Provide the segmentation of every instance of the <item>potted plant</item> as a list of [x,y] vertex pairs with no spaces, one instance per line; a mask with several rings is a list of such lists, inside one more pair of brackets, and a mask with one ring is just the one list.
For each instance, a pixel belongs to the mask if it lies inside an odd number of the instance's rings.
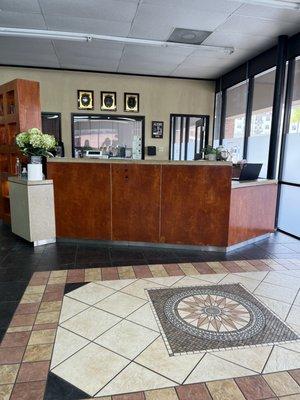
[[214,148],[210,145],[208,145],[204,150],[205,159],[209,160],[210,161],[215,161],[217,160],[218,150]]
[[28,165],[28,180],[43,180],[42,163],[42,157],[46,157],[48,156],[53,157],[53,155],[50,151],[55,149],[56,143],[55,136],[51,135],[42,133],[40,129],[36,128],[31,128],[24,132],[19,133],[16,137],[16,143],[20,150],[23,154],[29,157],[30,162]]

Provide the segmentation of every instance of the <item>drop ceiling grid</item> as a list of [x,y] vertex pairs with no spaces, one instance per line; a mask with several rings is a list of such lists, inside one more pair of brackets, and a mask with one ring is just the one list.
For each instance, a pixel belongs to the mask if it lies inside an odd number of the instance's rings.
[[213,79],[276,43],[276,37],[281,34],[291,35],[299,31],[300,19],[300,12],[263,6],[255,6],[238,1],[216,0],[157,0],[89,0],[85,2],[77,0],[2,0],[0,6],[0,26],[68,31],[162,40],[167,40],[174,27],[214,31],[202,44],[214,46],[234,46],[236,51],[231,55],[225,55],[219,52],[211,52],[201,49],[195,51],[184,48],[175,49],[102,42],[83,43],[17,38],[8,38],[0,37],[0,47],[3,64],[59,67],[66,68],[100,70],[104,71],[164,75]]

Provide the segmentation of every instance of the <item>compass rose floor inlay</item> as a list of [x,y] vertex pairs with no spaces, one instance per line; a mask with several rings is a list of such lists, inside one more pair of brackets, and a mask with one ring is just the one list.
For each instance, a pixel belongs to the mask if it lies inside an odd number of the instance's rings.
[[168,350],[171,355],[178,354],[186,354],[211,350],[217,350],[263,344],[284,342],[299,339],[296,334],[272,312],[268,309],[239,283],[238,284],[195,286],[187,287],[155,289],[148,291],[157,320]]

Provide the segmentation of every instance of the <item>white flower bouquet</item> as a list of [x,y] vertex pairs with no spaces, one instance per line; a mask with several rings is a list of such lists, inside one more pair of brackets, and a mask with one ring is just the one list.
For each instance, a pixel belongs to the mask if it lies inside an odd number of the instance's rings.
[[16,137],[16,143],[22,153],[28,156],[48,156],[52,157],[54,155],[50,151],[55,149],[56,143],[55,136],[51,135],[42,133],[40,129],[36,128],[32,128],[24,132],[19,133]]

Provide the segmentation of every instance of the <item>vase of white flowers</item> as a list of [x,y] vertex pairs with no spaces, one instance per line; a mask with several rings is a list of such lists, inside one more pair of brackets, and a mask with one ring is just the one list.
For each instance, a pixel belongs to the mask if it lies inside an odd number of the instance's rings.
[[55,137],[47,134],[43,134],[40,129],[36,128],[32,128],[24,132],[19,133],[16,138],[16,143],[22,153],[26,155],[30,158],[30,162],[28,165],[28,180],[43,180],[42,161],[42,157],[53,156],[50,150],[54,150],[56,143]]

